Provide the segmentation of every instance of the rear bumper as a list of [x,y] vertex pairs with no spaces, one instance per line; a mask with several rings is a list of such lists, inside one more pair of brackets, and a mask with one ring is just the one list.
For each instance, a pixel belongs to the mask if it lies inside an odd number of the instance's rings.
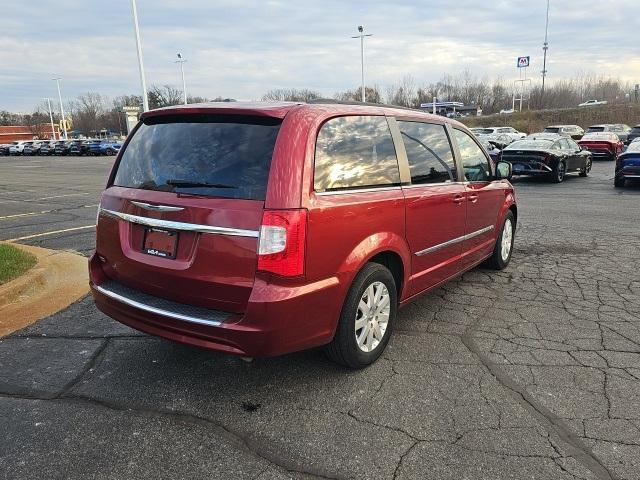
[[[241,314],[211,311],[215,315],[202,322],[193,321],[168,314],[166,309],[154,309],[144,304],[144,293],[134,300],[143,300],[138,305],[126,298],[118,298],[108,294],[102,286],[109,284],[95,255],[90,261],[90,286],[97,307],[107,315],[122,323],[140,331],[181,343],[231,354],[255,357],[274,356],[315,347],[328,343],[332,339],[342,303],[342,290],[340,282],[334,277],[302,286],[291,287],[271,284],[257,277],[245,312]],[[197,309],[188,311],[197,319],[207,317],[198,314]],[[183,305],[187,310],[193,307]]]
[[616,154],[608,150],[600,150],[590,149],[588,150],[592,153],[592,157],[595,159],[609,159],[607,160],[615,159]]
[[514,176],[523,175],[544,175],[548,174],[552,172],[552,168],[542,162],[520,162],[512,160],[506,160],[511,163],[512,167],[512,172]]

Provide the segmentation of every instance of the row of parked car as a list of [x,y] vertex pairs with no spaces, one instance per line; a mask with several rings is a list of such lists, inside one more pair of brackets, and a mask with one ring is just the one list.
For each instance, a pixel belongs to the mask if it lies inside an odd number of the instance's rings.
[[543,132],[527,135],[510,127],[492,127],[471,129],[483,144],[494,161],[506,161],[512,165],[513,175],[544,176],[556,183],[562,182],[568,173],[577,173],[582,177],[588,176],[594,159],[616,161],[614,183],[615,187],[624,187],[627,180],[640,179],[640,125],[632,128],[622,124],[603,124],[589,127],[585,133],[578,125],[556,125],[545,128]]
[[71,140],[43,141],[39,140],[17,141],[7,144],[0,145],[0,155],[87,155],[115,155],[120,150],[122,143],[116,140],[98,139],[89,139],[77,140]]

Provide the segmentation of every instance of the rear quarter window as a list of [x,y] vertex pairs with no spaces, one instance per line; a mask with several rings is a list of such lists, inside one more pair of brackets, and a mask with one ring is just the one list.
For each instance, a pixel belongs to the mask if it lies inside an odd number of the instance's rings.
[[318,192],[346,189],[399,185],[400,178],[395,148],[386,118],[382,116],[344,116],[328,120],[320,129],[316,142],[314,176],[314,189]]
[[266,196],[267,180],[274,148],[281,120],[265,117],[202,115],[184,115],[178,116],[151,117],[143,122],[132,137],[121,157],[114,179],[113,185],[130,188],[185,193],[215,197],[243,199],[264,200]]

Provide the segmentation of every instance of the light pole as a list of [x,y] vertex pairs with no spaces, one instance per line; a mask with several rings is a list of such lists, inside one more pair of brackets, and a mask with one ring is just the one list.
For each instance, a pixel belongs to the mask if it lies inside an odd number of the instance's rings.
[[63,103],[62,101],[60,83],[61,77],[56,77],[52,79],[56,81],[59,98],[59,101],[61,113],[61,121],[64,133],[64,139],[66,140],[68,139],[66,125],[66,120],[63,107]]
[[546,67],[546,62],[548,46],[548,35],[549,13],[549,6],[550,0],[547,0],[546,18],[545,31],[545,38],[543,46],[543,65],[542,76],[541,99],[541,107],[544,108],[545,81],[547,72]]
[[173,63],[179,63],[181,73],[183,88],[183,92],[184,104],[187,105],[187,97],[186,86],[184,70],[184,64],[186,61],[183,57],[181,53],[177,53],[178,60]]
[[56,140],[55,135],[55,129],[53,119],[51,104],[50,98],[46,98],[47,104],[48,102],[48,107],[50,119],[50,124],[51,124],[53,140]]
[[144,70],[142,53],[142,49],[140,37],[136,4],[136,0],[131,0],[132,6],[133,18],[136,41],[137,49],[137,53],[139,68],[141,84],[143,96],[143,110],[148,112],[149,108],[147,90]]
[[364,37],[369,37],[373,34],[364,34],[364,30],[363,26],[358,26],[359,35],[351,37],[354,38],[360,38],[361,48],[361,100],[363,103],[366,101],[365,92],[364,63]]

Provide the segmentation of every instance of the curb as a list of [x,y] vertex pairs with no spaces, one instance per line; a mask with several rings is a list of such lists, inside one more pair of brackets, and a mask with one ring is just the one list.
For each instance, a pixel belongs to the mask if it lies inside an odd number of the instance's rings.
[[87,258],[71,252],[54,250],[12,243],[12,245],[37,256],[37,264],[21,276],[0,287],[0,337],[6,336],[39,320],[60,311],[84,296],[89,292]]

